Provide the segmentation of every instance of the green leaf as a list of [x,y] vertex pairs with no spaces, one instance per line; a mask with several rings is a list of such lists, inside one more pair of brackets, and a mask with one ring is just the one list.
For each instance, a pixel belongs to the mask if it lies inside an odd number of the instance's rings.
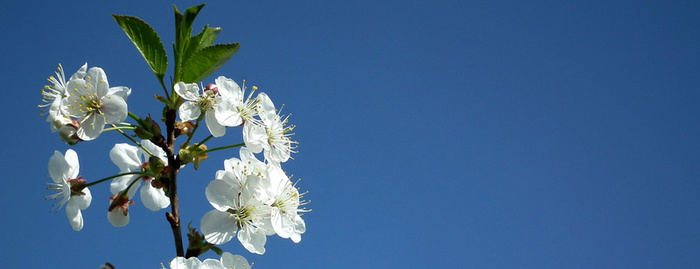
[[136,47],[148,64],[151,69],[161,82],[167,69],[167,55],[160,38],[153,28],[145,22],[137,17],[117,15],[112,15],[113,17]]
[[174,6],[176,33],[176,37],[175,44],[173,45],[175,57],[175,82],[180,82],[182,75],[182,67],[186,60],[183,55],[188,45],[192,31],[192,25],[194,20],[205,4],[191,7],[186,9],[184,14],[180,13],[176,6]]
[[184,51],[181,58],[184,63],[196,52],[204,48],[212,45],[222,28],[210,28],[207,26],[205,26],[202,31],[198,34],[190,38]]
[[220,44],[204,48],[196,52],[183,66],[183,81],[186,83],[192,83],[200,81],[212,74],[227,62],[240,48],[240,43],[232,43],[230,44]]

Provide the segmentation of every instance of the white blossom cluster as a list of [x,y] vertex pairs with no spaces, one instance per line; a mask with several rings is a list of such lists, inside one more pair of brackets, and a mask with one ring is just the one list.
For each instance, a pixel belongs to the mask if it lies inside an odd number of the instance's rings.
[[88,141],[97,138],[103,131],[105,124],[113,124],[121,122],[126,119],[128,112],[126,100],[132,90],[126,87],[109,87],[109,83],[106,75],[100,67],[94,67],[87,70],[87,62],[74,74],[67,81],[63,70],[60,64],[55,77],[51,76],[48,80],[53,85],[47,85],[42,92],[44,104],[39,107],[49,107],[47,122],[51,122],[51,128],[53,132],[59,131],[59,135],[63,141],[73,145],[81,141]]
[[[197,84],[176,83],[172,88],[183,100],[178,109],[179,118],[183,121],[203,121],[213,138],[224,136],[228,127],[241,127],[245,146],[240,148],[238,158],[234,157],[224,161],[224,170],[218,170],[204,192],[213,209],[202,216],[200,229],[207,243],[217,245],[225,244],[235,236],[250,253],[264,254],[267,237],[274,234],[297,243],[306,229],[302,214],[311,210],[302,207],[308,203],[283,170],[282,165],[295,150],[297,142],[291,140],[293,126],[288,125],[288,116],[282,116],[266,93],[260,93],[253,98],[256,87],[245,97],[245,84],[241,87],[231,79],[221,76],[210,85],[201,90]],[[47,119],[53,132],[58,131],[62,140],[70,145],[95,139],[105,130],[105,124],[119,130],[115,125],[134,126],[124,122],[129,114],[126,101],[131,91],[125,87],[109,87],[106,74],[98,67],[87,69],[86,63],[66,81],[61,65],[55,77],[48,78],[52,85],[46,86],[42,92],[44,104],[48,109]],[[114,227],[129,225],[129,209],[138,190],[141,203],[152,212],[168,208],[171,202],[164,185],[158,178],[161,174],[154,174],[154,162],[167,165],[168,159],[163,148],[146,139],[137,142],[130,138],[131,144],[124,143],[116,144],[108,154],[119,170],[118,174],[95,183],[111,179],[110,188],[111,194],[107,218]],[[64,155],[56,151],[49,161],[49,174],[53,181],[48,188],[57,191],[46,198],[59,201],[55,206],[58,211],[65,205],[69,223],[76,232],[83,228],[82,210],[89,208],[92,198],[88,186],[93,186],[79,176],[78,154],[69,148]],[[220,261],[209,259],[202,262],[195,258],[186,259],[179,257],[170,262],[170,268],[249,268],[244,258],[225,252]],[[264,158],[262,162],[255,155],[260,153]]]

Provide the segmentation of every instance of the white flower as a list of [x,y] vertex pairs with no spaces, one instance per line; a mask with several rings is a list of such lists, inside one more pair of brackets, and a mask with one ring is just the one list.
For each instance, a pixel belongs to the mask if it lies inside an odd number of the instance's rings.
[[309,212],[309,210],[298,208],[308,202],[299,200],[303,196],[289,179],[281,168],[275,165],[269,165],[268,173],[268,180],[264,181],[262,189],[267,196],[263,198],[266,204],[270,205],[271,223],[274,230],[281,238],[289,238],[296,243],[300,242],[301,236],[306,230],[305,222],[298,213]]
[[229,180],[214,180],[206,187],[206,196],[210,203],[215,209],[205,214],[201,221],[201,230],[207,242],[218,245],[226,243],[231,240],[236,233],[239,240],[248,251],[262,255],[265,251],[266,236],[274,233],[269,222],[269,207],[263,204],[258,198],[260,178],[254,175],[248,175],[244,181],[241,188],[239,184],[231,184]]
[[258,113],[265,126],[253,125],[245,125],[243,131],[244,142],[251,152],[258,153],[264,150],[265,160],[272,163],[278,164],[282,162],[286,162],[289,158],[295,147],[292,145],[298,143],[289,138],[294,133],[290,133],[294,128],[294,126],[286,126],[289,115],[283,118],[276,112],[275,107],[270,98],[263,92],[258,95],[259,102],[257,105]]
[[50,176],[54,183],[50,185],[49,189],[56,190],[58,193],[48,196],[47,199],[60,200],[55,206],[58,210],[66,204],[66,213],[70,224],[75,231],[80,231],[83,226],[83,220],[81,210],[87,209],[91,202],[91,194],[89,190],[85,185],[86,181],[78,177],[79,169],[79,162],[77,154],[72,149],[66,151],[65,157],[60,152],[55,151],[54,155],[50,158],[48,167]]
[[118,87],[110,88],[108,83],[107,76],[101,68],[93,67],[88,70],[85,79],[79,78],[73,79],[66,83],[66,91],[67,97],[62,100],[61,108],[63,113],[69,116],[77,118],[80,122],[80,126],[77,132],[78,137],[83,140],[92,140],[98,137],[103,130],[105,124],[112,124],[121,122],[126,119],[128,112],[126,97],[130,94],[130,90],[125,87]]
[[175,257],[169,264],[170,269],[238,269],[251,268],[246,259],[239,255],[234,255],[228,252],[224,252],[219,260],[211,259],[207,259],[203,262],[198,259],[197,257],[193,257],[186,259],[182,257]]
[[259,124],[257,119],[254,118],[257,114],[255,107],[256,100],[251,98],[253,93],[258,87],[254,87],[249,96],[246,99],[244,95],[245,87],[245,82],[243,91],[236,82],[223,76],[219,76],[215,81],[218,92],[222,98],[222,102],[215,107],[216,114],[216,118],[221,125],[232,127],[250,123]]
[[224,170],[220,170],[216,172],[216,179],[221,180],[226,180],[231,184],[241,186],[246,182],[240,181],[246,179],[248,175],[256,175],[262,178],[266,178],[265,174],[268,166],[258,159],[245,147],[240,147],[239,153],[241,158],[231,158],[224,161]]
[[[50,125],[52,132],[56,132],[62,126],[71,122],[69,118],[64,115],[60,108],[63,99],[66,95],[66,81],[64,72],[60,63],[56,73],[55,71],[56,77],[52,76],[47,80],[54,85],[46,85],[42,91],[42,101],[46,103],[38,107],[49,107],[47,122],[51,123]],[[69,80],[79,79],[83,79],[86,73],[87,67],[87,63],[85,63],[78,71],[69,78]]]
[[[110,185],[110,191],[114,194],[121,192],[127,188],[131,183],[140,179],[145,183],[140,192],[140,198],[145,207],[153,211],[157,211],[165,208],[170,205],[170,200],[159,184],[153,177],[144,177],[140,175],[128,175],[115,178]],[[120,170],[120,173],[137,172],[142,171],[148,167],[148,159],[151,155],[142,149],[125,143],[116,144],[110,152],[110,158]],[[159,147],[148,140],[142,140],[140,144],[152,154],[160,159],[165,163],[167,163],[166,153]],[[141,184],[140,182],[135,182],[128,192],[128,197],[134,197]]]
[[215,107],[220,103],[222,98],[215,89],[206,88],[200,96],[199,92],[199,88],[196,83],[186,84],[183,82],[179,82],[173,87],[176,93],[186,100],[179,108],[179,117],[184,121],[197,120],[202,114],[204,111],[205,122],[211,134],[215,137],[220,137],[225,135],[226,127],[220,124],[216,118]]

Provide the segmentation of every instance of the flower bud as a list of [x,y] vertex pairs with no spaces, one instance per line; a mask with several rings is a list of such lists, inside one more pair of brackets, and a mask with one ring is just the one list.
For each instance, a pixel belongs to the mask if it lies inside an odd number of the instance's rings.
[[[58,133],[61,140],[70,145],[74,145],[83,140],[78,137],[77,135],[77,131],[79,127],[79,123],[75,120],[72,120],[71,123],[60,126],[59,131]],[[59,123],[62,121],[58,121],[58,120],[53,123]]]

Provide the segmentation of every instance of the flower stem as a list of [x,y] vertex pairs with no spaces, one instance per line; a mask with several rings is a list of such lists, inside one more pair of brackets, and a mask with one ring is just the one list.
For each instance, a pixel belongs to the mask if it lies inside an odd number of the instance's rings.
[[216,148],[206,150],[201,153],[207,153],[221,150],[233,148],[240,147],[245,145],[245,143],[241,143],[239,144],[238,144],[227,146]]
[[162,79],[163,78],[159,79],[159,81],[164,91],[166,99],[169,100],[170,100],[169,92],[168,91]]
[[185,143],[185,145],[188,145],[190,142],[195,133],[199,126],[201,121],[205,115],[203,112],[197,119],[194,127],[192,131],[189,135],[187,140]]
[[197,149],[197,147],[198,149],[200,145],[205,143],[212,138],[213,138],[213,135],[211,135],[209,136],[200,142],[196,144],[193,148]]
[[118,130],[133,130],[137,128],[134,126],[122,126],[124,127],[119,127],[107,128],[102,131],[104,132]]
[[128,173],[123,173],[115,175],[105,178],[99,180],[85,185],[85,187],[88,187],[93,186],[108,180],[123,176],[128,175],[135,175],[152,176],[154,176],[149,173],[145,172],[126,172]]
[[132,142],[137,145],[146,152],[149,156],[153,156],[153,155],[149,150],[144,147],[130,136],[124,133],[121,129],[121,127],[116,127],[114,124],[110,125],[114,128],[109,128],[116,130]]

